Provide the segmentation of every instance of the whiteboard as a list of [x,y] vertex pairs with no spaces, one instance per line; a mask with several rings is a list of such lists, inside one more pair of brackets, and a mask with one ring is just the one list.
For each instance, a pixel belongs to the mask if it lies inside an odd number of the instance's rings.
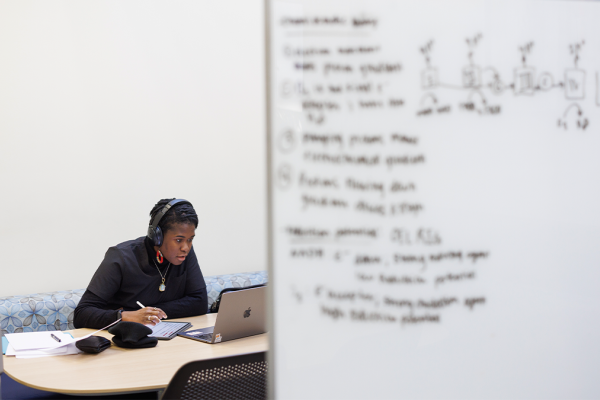
[[600,5],[589,2],[375,1],[268,1],[268,5],[269,253],[272,288],[274,396],[281,399],[418,398],[599,398],[600,349],[597,317],[600,310],[600,191],[598,183],[600,136]]

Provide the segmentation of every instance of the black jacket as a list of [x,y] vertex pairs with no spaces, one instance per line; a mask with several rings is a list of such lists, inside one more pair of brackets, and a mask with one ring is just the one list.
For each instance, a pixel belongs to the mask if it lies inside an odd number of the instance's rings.
[[[162,265],[155,262],[154,251],[149,239],[143,237],[109,248],[103,260],[74,312],[74,327],[101,329],[117,319],[117,310],[121,308],[125,311],[133,311],[138,309],[137,300],[145,306],[162,308],[170,319],[206,314],[207,310],[207,298],[206,285],[197,260],[193,247],[183,263],[179,266],[171,265],[165,260]],[[166,291],[162,292],[158,290],[162,280],[157,267],[165,278]]]

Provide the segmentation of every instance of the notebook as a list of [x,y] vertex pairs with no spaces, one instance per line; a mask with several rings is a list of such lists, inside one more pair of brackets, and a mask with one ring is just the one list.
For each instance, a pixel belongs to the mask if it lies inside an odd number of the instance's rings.
[[189,330],[185,332],[178,333],[179,336],[208,343],[213,344],[259,334],[266,332],[266,294],[267,286],[229,292],[222,295],[221,302],[215,325],[211,327],[199,329]]

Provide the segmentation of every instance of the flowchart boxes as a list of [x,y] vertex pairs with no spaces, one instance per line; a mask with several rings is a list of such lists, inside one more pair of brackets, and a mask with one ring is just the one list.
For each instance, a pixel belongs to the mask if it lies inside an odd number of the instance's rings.
[[514,69],[514,91],[516,95],[533,95],[534,91],[535,83],[535,69],[528,67],[523,67]]
[[468,88],[476,88],[481,86],[481,69],[477,66],[467,66],[462,69],[462,77],[463,87]]
[[583,99],[585,96],[585,71],[580,69],[569,69],[565,71],[565,95],[567,99]]
[[421,84],[423,89],[429,89],[434,87],[438,85],[438,72],[436,68],[426,68],[428,69],[424,69],[421,73]]

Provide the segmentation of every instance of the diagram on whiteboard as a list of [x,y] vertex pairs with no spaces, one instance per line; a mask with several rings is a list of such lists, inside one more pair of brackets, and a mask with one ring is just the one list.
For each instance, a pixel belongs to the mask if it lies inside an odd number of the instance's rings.
[[528,57],[534,49],[534,41],[527,42],[518,48],[520,55],[520,65],[515,67],[513,75],[509,80],[503,79],[495,67],[478,65],[474,60],[474,55],[483,38],[483,34],[479,33],[466,39],[468,64],[462,69],[461,84],[440,82],[438,68],[432,66],[434,42],[432,39],[419,48],[427,67],[421,71],[421,86],[425,93],[422,97],[417,115],[422,116],[447,113],[453,108],[449,105],[440,105],[442,89],[462,90],[467,94],[465,100],[459,104],[458,109],[483,115],[496,115],[501,113],[502,109],[501,105],[492,103],[489,98],[510,93],[515,96],[532,96],[541,95],[547,92],[562,92],[566,103],[565,111],[557,118],[557,126],[564,129],[574,128],[584,130],[588,129],[589,121],[580,105],[576,101],[585,99],[586,71],[577,67],[585,44],[584,40],[568,45],[574,64],[564,69],[562,80],[558,80],[549,72],[537,72],[536,68],[528,64]]

